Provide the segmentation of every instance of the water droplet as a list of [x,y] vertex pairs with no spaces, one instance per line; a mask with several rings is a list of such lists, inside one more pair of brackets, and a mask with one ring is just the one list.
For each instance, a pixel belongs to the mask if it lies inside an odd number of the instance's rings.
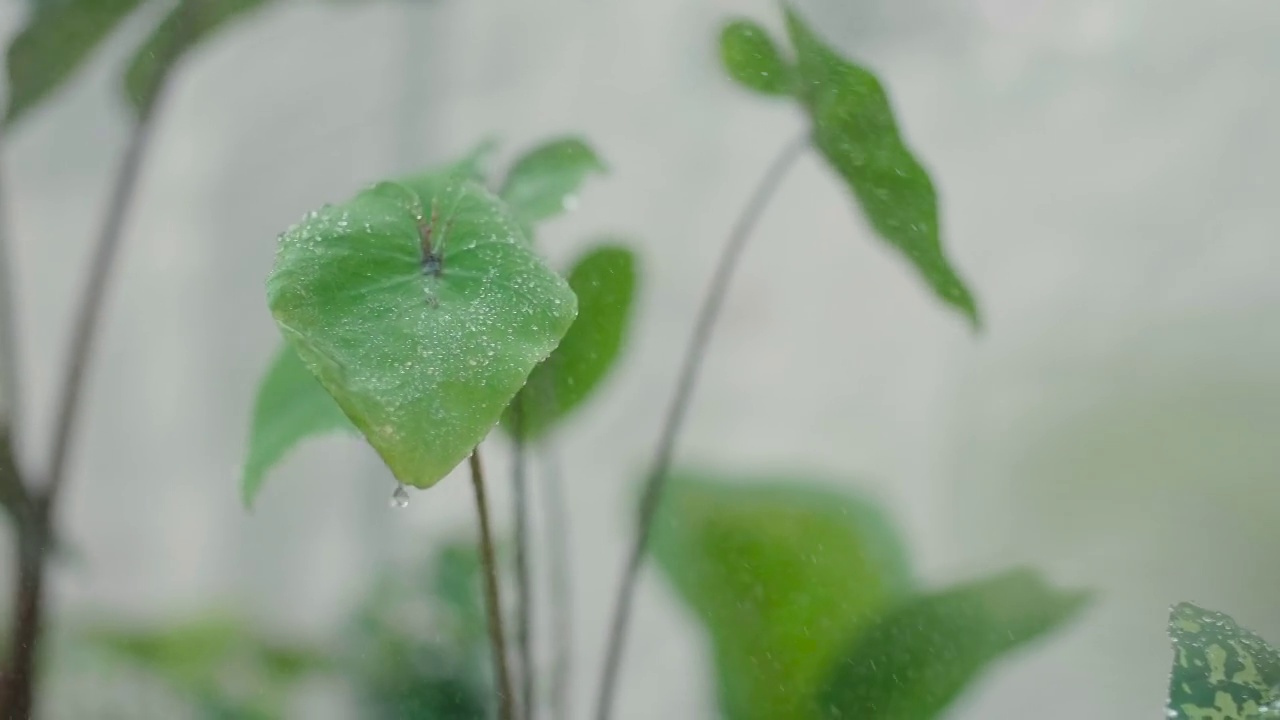
[[403,484],[399,484],[393,493],[390,500],[390,507],[398,509],[406,508],[410,502],[410,497],[407,490]]

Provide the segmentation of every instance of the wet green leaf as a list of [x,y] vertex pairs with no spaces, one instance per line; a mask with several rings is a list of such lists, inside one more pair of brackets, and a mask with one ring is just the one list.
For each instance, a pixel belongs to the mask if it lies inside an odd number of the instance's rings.
[[749,20],[738,19],[725,24],[720,35],[720,52],[723,65],[730,77],[749,89],[768,95],[786,95],[792,93],[796,81],[794,68],[782,58],[775,43],[764,28]]
[[131,13],[141,4],[142,0],[67,0],[55,3],[43,3],[32,9],[29,21],[10,43],[7,51],[8,97],[4,126],[11,125],[52,94],[79,69],[103,40]]
[[1062,625],[1080,611],[1087,599],[1086,592],[1053,590],[1031,571],[1018,570],[916,598],[894,608],[853,640],[836,660],[818,702],[824,717],[848,720],[925,720],[937,717],[992,661]]
[[793,479],[751,478],[735,481],[682,472],[672,477],[664,495],[651,546],[654,557],[680,596],[706,628],[714,651],[722,710],[732,720],[771,720],[813,717],[814,696],[827,676],[832,663],[852,637],[910,592],[912,585],[906,554],[888,520],[870,503]]
[[576,201],[576,194],[588,175],[605,171],[605,166],[590,146],[579,138],[561,138],[543,144],[520,157],[510,169],[499,194],[507,203],[516,219],[526,227],[553,217],[572,207]]
[[[488,433],[535,366],[553,351],[575,318],[577,302],[569,286],[534,255],[501,202],[476,183],[443,173],[377,184],[346,203],[318,210],[280,238],[275,268],[268,282],[268,302],[274,316],[292,346],[402,483],[428,488],[454,468]],[[423,252],[423,235],[429,228],[431,251],[442,255],[438,263]]]
[[1255,634],[1241,627],[1229,616],[1184,602],[1172,607],[1168,625],[1174,653],[1166,716],[1178,720],[1255,720],[1280,714],[1280,652]]
[[793,9],[787,9],[787,27],[798,58],[799,96],[811,117],[813,143],[850,188],[876,232],[909,259],[939,298],[964,313],[976,327],[980,321],[975,299],[946,256],[941,244],[936,193],[930,176],[901,138],[888,97],[878,79],[870,72],[845,59],[815,35]]
[[134,54],[125,75],[125,94],[135,111],[141,113],[166,75],[181,59],[185,54],[226,26],[270,4],[273,0],[181,0],[162,21]]
[[254,409],[247,456],[242,477],[242,498],[246,506],[251,506],[268,473],[296,444],[312,436],[340,430],[356,430],[333,399],[306,367],[291,346],[284,344],[279,350],[259,388]]
[[513,434],[518,426],[526,439],[535,440],[544,435],[562,418],[583,403],[605,378],[619,356],[629,326],[636,282],[636,260],[634,254],[623,245],[606,243],[595,247],[578,259],[569,275],[569,283],[579,300],[579,315],[554,353],[534,370],[518,401],[522,415],[518,424],[510,411],[504,418],[504,428]]

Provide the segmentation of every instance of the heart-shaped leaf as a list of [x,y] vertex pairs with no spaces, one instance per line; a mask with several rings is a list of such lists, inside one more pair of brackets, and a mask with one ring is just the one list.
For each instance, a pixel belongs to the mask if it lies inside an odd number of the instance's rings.
[[269,5],[272,0],[181,0],[160,23],[134,54],[125,75],[125,94],[135,111],[141,113],[146,105],[150,103],[155,90],[170,70],[184,54],[233,21],[247,17],[249,13]]
[[1257,635],[1241,627],[1229,616],[1184,602],[1171,608],[1168,629],[1174,651],[1174,659],[1170,681],[1166,717],[1176,720],[1259,720],[1280,715],[1280,652]]
[[547,361],[536,367],[518,400],[521,416],[517,422],[510,411],[504,418],[504,428],[513,433],[519,428],[527,440],[535,440],[544,435],[561,419],[584,402],[607,375],[620,353],[630,320],[636,277],[634,253],[622,245],[604,244],[591,249],[575,263],[569,275],[569,284],[578,298],[579,314],[560,344]]
[[1052,590],[1033,572],[1018,570],[940,592],[919,596],[893,609],[855,638],[834,664],[824,691],[817,700],[823,717],[844,720],[927,720],[937,717],[993,660],[1043,635],[1077,614],[1089,598],[1086,592]]
[[[297,444],[310,437],[343,430],[357,431],[333,399],[287,343],[283,343],[259,386],[255,401],[241,490],[246,507],[250,506],[264,483],[268,472]],[[483,181],[483,165],[497,143],[485,139],[463,157],[446,164],[434,172],[466,179]]]
[[573,206],[579,188],[590,174],[606,171],[605,165],[587,143],[579,138],[561,138],[544,143],[520,157],[510,169],[499,194],[509,205],[513,214],[522,225],[527,227],[555,216]]
[[141,4],[142,0],[64,0],[56,3],[43,3],[32,9],[30,20],[10,43],[7,52],[8,97],[4,125],[10,126],[48,97],[84,63],[103,40],[131,13]]
[[303,363],[291,346],[283,344],[277,353],[259,388],[254,407],[248,450],[242,478],[242,498],[246,506],[251,506],[270,469],[283,458],[294,445],[311,436],[339,430],[356,430],[340,408]]
[[941,246],[936,193],[928,173],[910,151],[900,135],[889,100],[879,80],[872,73],[840,56],[816,35],[793,9],[786,9],[788,31],[797,56],[800,100],[811,117],[813,143],[849,186],[876,232],[908,257],[939,298],[963,312],[976,327],[980,317],[973,296],[947,258]]
[[722,711],[732,720],[772,720],[812,718],[814,697],[846,642],[912,590],[906,554],[890,523],[873,504],[793,479],[747,478],[737,482],[697,474],[681,473],[670,478],[655,525],[651,548],[659,565],[682,598],[707,629],[714,651]]
[[325,207],[280,237],[276,265],[268,284],[268,302],[276,321],[301,358],[403,484],[428,488],[447,474],[485,437],[535,366],[553,351],[576,316],[576,300],[567,283],[548,269],[532,252],[500,200],[475,182],[445,172],[376,185],[343,205]]
[[749,89],[768,95],[788,95],[793,91],[796,80],[794,68],[782,58],[777,47],[765,29],[750,20],[738,19],[726,24],[722,29],[720,37],[720,51],[722,63],[730,77]]

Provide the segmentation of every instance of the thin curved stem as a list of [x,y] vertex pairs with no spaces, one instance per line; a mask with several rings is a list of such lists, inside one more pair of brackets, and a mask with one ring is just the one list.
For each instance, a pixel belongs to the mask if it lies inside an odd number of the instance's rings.
[[807,133],[787,143],[769,166],[729,234],[695,323],[674,394],[665,419],[641,499],[638,529],[626,563],[615,603],[602,672],[595,718],[607,720],[611,714],[636,584],[677,440],[689,407],[706,350],[731,280],[750,233],[787,172],[809,143]]
[[507,658],[507,649],[503,624],[501,599],[498,577],[498,571],[480,451],[478,447],[468,456],[480,529],[479,544],[484,571],[487,615],[499,705],[499,720],[515,720],[513,688]]
[[535,666],[533,659],[532,638],[533,596],[529,559],[531,549],[529,488],[527,466],[527,443],[524,437],[524,393],[517,394],[511,407],[512,412],[514,445],[513,450],[512,480],[515,510],[517,597],[517,617],[516,640],[520,663],[520,703],[522,720],[534,720],[536,713],[534,690]]
[[567,720],[571,715],[569,700],[569,684],[572,662],[572,609],[571,538],[562,473],[557,450],[551,439],[543,443],[543,475],[542,482],[547,543],[550,550],[552,629],[554,642],[549,694],[549,705],[553,720]]
[[44,506],[53,507],[65,482],[70,451],[79,413],[85,380],[100,325],[105,296],[110,283],[121,243],[123,231],[146,157],[154,136],[154,130],[166,83],[161,83],[151,101],[145,104],[135,125],[116,177],[106,215],[95,248],[90,267],[90,272],[79,306],[72,334],[69,363],[62,381],[62,396],[57,412],[50,468],[44,493]]

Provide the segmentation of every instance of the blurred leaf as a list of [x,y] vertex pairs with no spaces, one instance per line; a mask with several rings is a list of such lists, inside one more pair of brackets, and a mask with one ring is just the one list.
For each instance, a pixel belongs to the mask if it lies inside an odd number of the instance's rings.
[[74,74],[106,37],[131,13],[141,4],[143,0],[68,0],[64,2],[44,2],[32,8],[29,22],[10,42],[7,53],[8,99],[4,125],[10,126],[45,99]]
[[165,74],[180,61],[183,55],[210,37],[225,26],[269,4],[273,0],[181,0],[161,22],[135,53],[125,74],[125,95],[137,113],[141,113],[162,81]]
[[199,621],[159,630],[129,630],[116,627],[101,627],[84,632],[83,640],[111,656],[136,666],[188,697],[202,709],[205,717],[244,720],[251,718],[279,718],[284,697],[289,685],[308,674],[328,669],[332,663],[327,657],[312,648],[266,640],[258,636],[242,622],[227,617],[211,617]]
[[799,96],[811,117],[813,140],[818,149],[850,187],[877,233],[900,251],[913,263],[938,297],[964,313],[976,327],[979,323],[979,313],[969,289],[947,260],[940,242],[936,192],[930,177],[902,140],[886,93],[875,75],[843,58],[817,37],[793,9],[787,8],[788,30],[798,58]]
[[286,343],[279,350],[258,390],[250,433],[248,454],[245,463],[242,482],[242,498],[246,507],[251,506],[270,469],[287,455],[293,446],[312,436],[339,430],[355,431],[354,427],[336,403],[302,362],[295,351]]
[[723,27],[720,37],[720,50],[722,62],[729,76],[749,89],[768,95],[786,95],[792,92],[796,83],[795,70],[781,56],[776,45],[765,29],[750,20],[738,19],[728,23]]
[[487,633],[479,584],[480,564],[474,542],[458,540],[437,548],[425,578],[420,573],[398,570],[384,575],[358,615],[357,634],[347,646],[347,661],[362,711],[360,716],[380,720],[489,720],[489,695],[486,672],[488,656]]
[[584,402],[606,376],[619,356],[629,324],[636,280],[635,255],[624,246],[606,243],[595,247],[578,259],[570,273],[568,282],[579,301],[579,315],[549,359],[536,367],[518,400],[522,416],[517,424],[510,408],[504,418],[504,428],[514,434],[518,426],[526,439],[537,439],[550,430],[554,424]]
[[713,644],[723,715],[734,720],[772,720],[811,717],[813,698],[847,641],[910,592],[912,586],[906,554],[888,520],[872,504],[792,479],[755,479],[737,483],[688,473],[671,477],[654,529],[651,551],[678,593],[705,626]]
[[[450,472],[489,432],[536,364],[551,354],[577,314],[576,300],[567,283],[534,256],[502,203],[477,184],[439,173],[374,185],[343,205],[323,207],[280,237],[275,268],[268,282],[268,302],[276,321],[297,352],[402,483],[426,489]],[[443,253],[437,262],[424,254],[422,234],[429,227],[433,253]]]
[[1166,716],[1176,720],[1246,720],[1275,716],[1280,710],[1280,652],[1253,633],[1238,626],[1231,617],[1184,602],[1172,607],[1169,620],[1169,633],[1173,643],[1174,653]]
[[579,138],[564,138],[548,142],[530,151],[517,160],[510,170],[499,193],[509,206],[517,221],[526,226],[548,219],[572,207],[579,188],[590,173],[605,172],[605,167],[592,148]]
[[1019,570],[913,599],[893,609],[856,638],[835,664],[819,701],[825,717],[862,720],[924,720],[937,717],[993,660],[1061,625],[1080,611],[1087,599],[1086,592],[1052,590],[1033,572]]

